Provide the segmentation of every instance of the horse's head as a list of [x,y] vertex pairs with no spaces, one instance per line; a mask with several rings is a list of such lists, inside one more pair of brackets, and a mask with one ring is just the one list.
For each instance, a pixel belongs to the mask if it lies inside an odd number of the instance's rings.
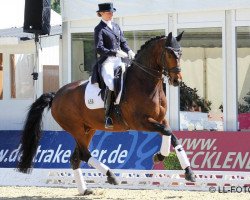
[[180,39],[181,40],[183,32],[176,37],[173,37],[171,32],[170,32],[167,37],[165,43],[164,48],[160,61],[161,63],[158,65],[163,65],[163,69],[168,77],[169,81],[169,84],[175,86],[179,86],[179,85],[182,80],[181,70],[180,65],[180,58],[182,53],[180,44],[179,43]]
[[135,66],[139,68],[143,71],[148,75],[161,81],[163,74],[167,76],[169,80],[169,84],[174,86],[178,86],[182,80],[181,70],[180,66],[181,48],[179,42],[181,39],[183,32],[176,37],[173,37],[171,31],[166,38],[166,36],[159,36],[152,38],[144,44],[138,52],[135,58],[132,62]]

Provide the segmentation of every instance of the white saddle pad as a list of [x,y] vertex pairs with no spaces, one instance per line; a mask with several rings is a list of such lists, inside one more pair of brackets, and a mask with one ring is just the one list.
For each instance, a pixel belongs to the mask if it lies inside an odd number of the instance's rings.
[[[85,94],[85,103],[87,107],[87,108],[92,109],[97,109],[104,108],[104,102],[101,97],[100,91],[101,91],[98,85],[99,84],[91,84],[91,78],[90,76],[89,81],[86,87]],[[119,93],[115,102],[113,103],[115,104],[119,104],[120,102],[123,86],[123,79],[122,77],[121,89],[120,93]]]

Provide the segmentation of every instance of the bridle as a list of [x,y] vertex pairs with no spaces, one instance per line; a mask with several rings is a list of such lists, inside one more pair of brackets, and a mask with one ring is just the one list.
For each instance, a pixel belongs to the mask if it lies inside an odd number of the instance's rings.
[[169,73],[176,73],[176,74],[181,72],[181,67],[177,66],[174,67],[170,69],[167,65],[166,63],[166,59],[164,59],[166,55],[167,50],[168,51],[171,51],[174,55],[177,58],[175,59],[179,59],[182,53],[181,49],[179,48],[180,49],[175,49],[171,47],[165,47],[163,53],[162,51],[161,59],[161,63],[163,63],[163,74],[169,78]]
[[153,77],[160,80],[163,79],[162,74],[167,77],[170,78],[169,73],[177,73],[181,72],[181,68],[178,66],[176,66],[170,69],[169,68],[166,63],[166,59],[165,59],[167,51],[170,51],[175,55],[176,59],[179,59],[181,55],[181,49],[175,49],[171,47],[168,47],[164,46],[164,50],[162,51],[161,58],[162,71],[156,70],[149,67],[147,67],[139,63],[134,60],[131,60],[131,62],[143,71]]

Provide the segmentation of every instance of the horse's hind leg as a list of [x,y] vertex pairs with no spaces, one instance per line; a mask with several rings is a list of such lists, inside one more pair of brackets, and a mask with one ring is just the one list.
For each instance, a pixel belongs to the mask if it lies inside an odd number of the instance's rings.
[[93,191],[89,189],[88,190],[84,180],[81,169],[80,170],[80,165],[81,161],[80,158],[80,154],[78,145],[76,145],[75,149],[72,155],[71,156],[70,160],[71,166],[73,170],[74,176],[79,193],[84,195],[88,195],[93,193]]
[[77,183],[79,192],[84,194],[88,193],[92,193],[92,191],[86,189],[86,187],[82,174],[80,167],[80,163],[81,161],[85,161],[87,163],[91,166],[97,169],[107,176],[108,183],[116,185],[118,184],[114,174],[111,172],[110,168],[99,161],[96,158],[92,157],[88,148],[90,142],[95,132],[95,130],[91,130],[86,134],[82,134],[75,137],[77,144],[77,145],[73,154],[72,153],[71,161],[72,169],[73,167],[76,183]]
[[[102,163],[98,160],[96,158],[92,157],[88,149],[87,148],[83,148],[81,152],[80,156],[83,156],[80,158],[94,168],[99,170],[101,172],[107,176],[107,179],[108,183],[115,185],[118,185],[118,180],[117,182],[115,174],[111,171],[109,167]],[[93,130],[94,132],[96,131],[94,130]]]

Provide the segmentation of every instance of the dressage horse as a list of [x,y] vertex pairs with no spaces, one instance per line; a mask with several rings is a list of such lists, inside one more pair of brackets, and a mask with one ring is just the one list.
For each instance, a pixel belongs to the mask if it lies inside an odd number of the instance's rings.
[[[163,161],[164,157],[167,156],[170,150],[170,143],[174,147],[182,167],[185,171],[185,178],[189,181],[195,181],[195,177],[185,152],[181,145],[173,134],[166,118],[167,105],[166,96],[163,89],[163,77],[168,76],[169,85],[178,86],[182,79],[180,64],[181,50],[179,42],[183,33],[174,38],[170,32],[167,36],[160,36],[152,38],[145,43],[137,53],[135,58],[131,63],[127,70],[126,78],[124,81],[124,89],[122,98],[119,105],[121,119],[116,118],[113,113],[114,132],[132,130],[136,130],[154,132],[159,132],[162,136],[162,142],[160,151],[154,155],[154,161],[157,162]],[[107,179],[110,184],[118,184],[116,177],[110,168],[92,156],[88,148],[92,138],[96,130],[105,130],[104,123],[104,108],[89,110],[84,102],[85,94],[85,90],[88,82],[77,81],[68,84],[59,89],[56,93],[47,93],[42,95],[31,105],[25,122],[21,140],[20,159],[17,167],[20,172],[28,173],[33,165],[33,160],[36,154],[42,130],[41,125],[43,112],[46,107],[51,108],[52,115],[59,125],[66,131],[72,135],[76,142],[76,146],[70,160],[79,192],[85,195],[93,193],[86,187],[80,167],[81,161],[84,161],[107,176]]]

